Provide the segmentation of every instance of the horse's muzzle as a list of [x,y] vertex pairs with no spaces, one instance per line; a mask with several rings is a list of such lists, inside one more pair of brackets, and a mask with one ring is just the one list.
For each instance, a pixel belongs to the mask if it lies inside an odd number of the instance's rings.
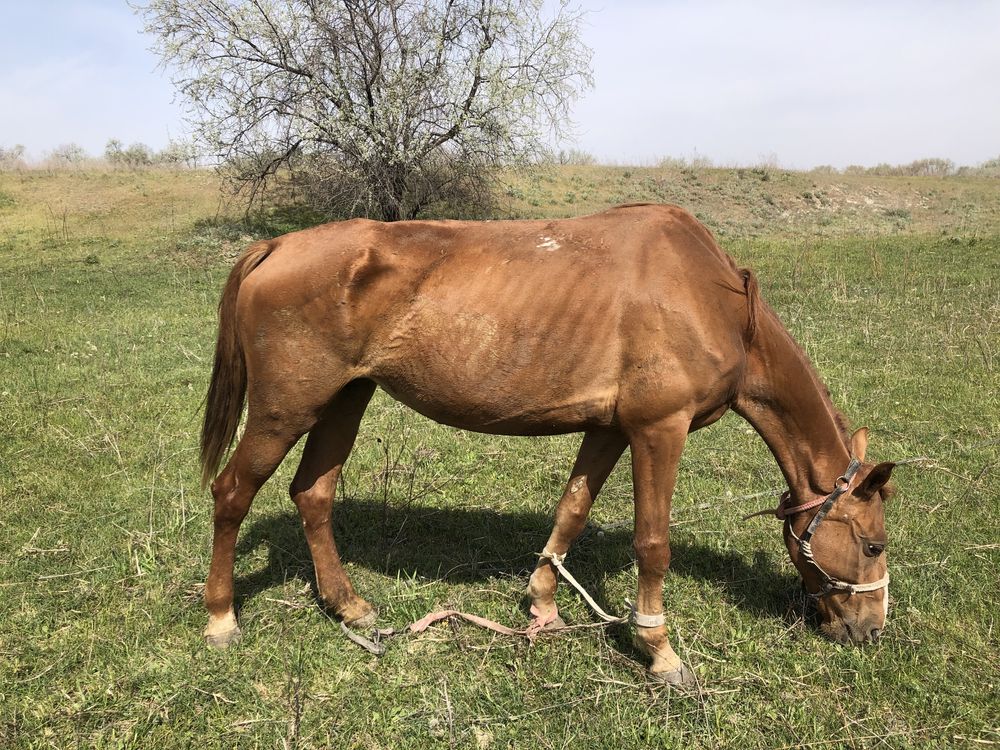
[[870,619],[859,622],[849,622],[845,620],[838,620],[827,623],[823,623],[820,627],[821,631],[828,637],[837,642],[846,645],[860,645],[876,641],[881,636],[883,629],[882,623]]

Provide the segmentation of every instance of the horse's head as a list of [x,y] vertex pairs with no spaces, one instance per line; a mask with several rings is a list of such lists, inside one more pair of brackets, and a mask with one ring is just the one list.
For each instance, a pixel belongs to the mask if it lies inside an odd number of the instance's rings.
[[867,431],[863,428],[855,433],[851,440],[854,459],[844,476],[838,479],[835,491],[827,496],[815,513],[799,513],[789,516],[784,527],[784,538],[792,560],[802,576],[806,591],[815,598],[825,634],[840,643],[861,643],[875,640],[884,628],[888,610],[888,577],[886,559],[886,535],[884,523],[884,504],[892,491],[887,483],[895,465],[891,463],[869,464],[863,462],[867,444]]

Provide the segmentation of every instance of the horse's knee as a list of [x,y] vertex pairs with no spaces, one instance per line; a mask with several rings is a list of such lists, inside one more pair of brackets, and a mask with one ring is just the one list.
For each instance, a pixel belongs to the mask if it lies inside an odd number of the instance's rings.
[[322,483],[317,483],[307,488],[301,488],[294,480],[289,488],[289,495],[298,509],[303,522],[308,527],[313,527],[329,522],[333,499],[333,493]]
[[211,484],[210,489],[215,501],[219,503],[220,497],[224,496],[235,488],[235,480],[233,475],[230,471],[225,471],[217,476]]
[[247,497],[245,492],[241,492],[230,474],[222,474],[212,483],[211,488],[214,500],[214,520],[218,524],[240,523],[247,514],[252,497]]
[[556,515],[556,525],[575,529],[583,527],[589,514],[590,504],[579,498],[569,498],[563,500],[557,508]]

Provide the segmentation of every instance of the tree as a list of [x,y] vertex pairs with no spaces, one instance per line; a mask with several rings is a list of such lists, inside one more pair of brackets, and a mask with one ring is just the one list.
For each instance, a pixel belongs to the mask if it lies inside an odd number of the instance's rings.
[[125,148],[120,140],[112,138],[108,141],[105,148],[105,160],[114,167],[126,167],[132,170],[139,170],[151,166],[154,161],[153,151],[144,143],[136,142]]
[[107,163],[115,167],[120,166],[124,161],[124,147],[122,142],[117,139],[113,138],[109,139],[105,147],[104,156]]
[[25,165],[25,147],[21,144],[17,144],[12,147],[6,147],[0,146],[0,172],[23,169]]
[[435,201],[459,201],[470,192],[487,196],[495,169],[524,163],[544,153],[548,136],[560,137],[569,121],[569,106],[583,87],[590,85],[590,51],[580,39],[582,13],[563,0],[547,15],[543,0],[152,0],[138,10],[163,62],[175,70],[174,82],[190,108],[199,144],[223,164],[228,177],[254,200],[272,176],[285,168],[324,199],[322,209],[375,214],[386,220],[414,217]]
[[51,151],[50,155],[50,159],[55,166],[60,167],[77,167],[83,163],[87,158],[87,153],[81,146],[75,143],[68,143],[66,144],[61,144]]
[[153,153],[149,146],[140,142],[135,142],[122,152],[122,162],[128,167],[133,170],[138,170],[143,169],[149,166],[153,163]]
[[558,165],[581,166],[590,166],[597,163],[596,158],[589,152],[575,148],[571,148],[567,150],[560,150],[556,155],[554,160]]
[[156,154],[153,160],[158,164],[174,168],[196,168],[198,163],[198,153],[195,144],[187,140],[175,140],[171,139],[166,147]]

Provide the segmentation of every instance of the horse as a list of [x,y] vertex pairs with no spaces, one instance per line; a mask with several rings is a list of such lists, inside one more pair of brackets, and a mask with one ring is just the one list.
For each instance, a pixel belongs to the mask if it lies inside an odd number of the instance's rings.
[[[553,528],[527,586],[532,608],[545,622],[561,624],[554,599],[557,565],[584,528],[590,507],[627,446],[630,450],[634,497],[634,549],[638,567],[638,595],[632,615],[637,646],[649,657],[648,675],[669,684],[689,683],[694,676],[669,644],[661,594],[670,559],[669,518],[679,461],[688,433],[714,423],[730,409],[748,421],[767,444],[789,486],[774,514],[784,521],[783,538],[806,591],[816,598],[822,631],[839,642],[861,643],[876,639],[884,627],[889,604],[884,515],[893,463],[866,464],[867,428],[850,433],[808,358],[760,295],[755,274],[736,265],[699,221],[677,206],[636,203],[577,218],[553,220],[379,222],[361,219],[329,223],[253,244],[236,262],[222,291],[214,365],[206,399],[200,453],[203,489],[210,481],[214,504],[213,551],[203,598],[210,618],[204,634],[211,646],[224,647],[241,635],[233,605],[235,538],[255,495],[299,438],[309,434],[289,492],[302,520],[322,603],[349,627],[369,627],[377,611],[356,593],[341,564],[332,531],[331,514],[337,482],[375,387],[437,422],[476,432],[522,436],[583,433],[582,443],[556,511]],[[214,476],[234,441],[246,403],[245,428],[222,471]]]

